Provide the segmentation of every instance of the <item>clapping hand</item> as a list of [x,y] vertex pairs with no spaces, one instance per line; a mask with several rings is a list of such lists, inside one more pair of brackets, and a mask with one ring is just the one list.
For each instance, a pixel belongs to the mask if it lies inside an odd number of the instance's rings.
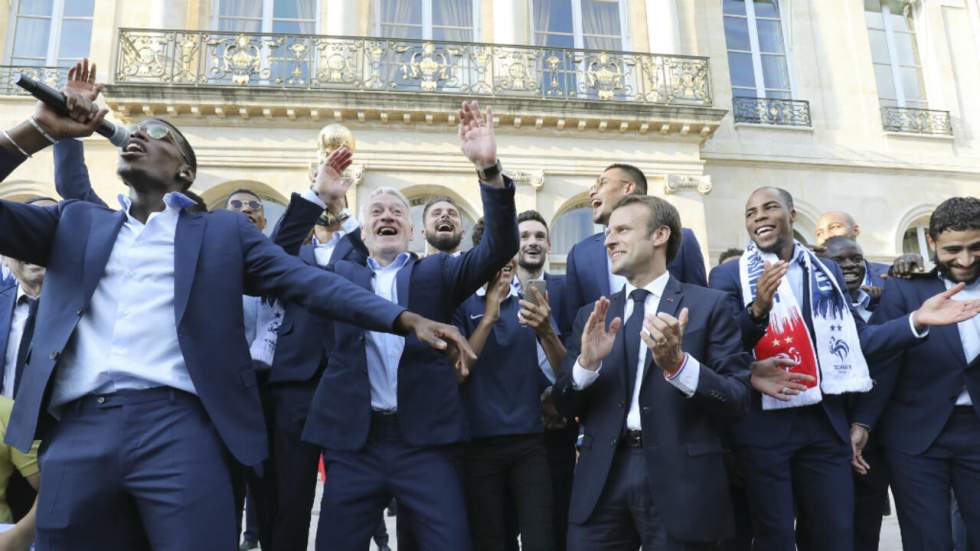
[[602,361],[612,350],[616,335],[622,326],[622,318],[615,318],[606,328],[606,318],[610,304],[608,298],[602,296],[595,304],[594,308],[586,322],[581,339],[581,350],[578,362],[582,367],[591,371],[597,371]]
[[765,262],[763,274],[758,279],[756,290],[756,295],[751,305],[753,319],[761,319],[768,315],[772,307],[774,296],[783,277],[788,272],[788,264],[784,261],[780,260],[774,263]]
[[644,319],[643,330],[640,334],[642,340],[651,352],[657,365],[671,376],[680,369],[684,359],[683,342],[683,334],[689,318],[688,308],[683,308],[677,318],[665,313],[647,314]]

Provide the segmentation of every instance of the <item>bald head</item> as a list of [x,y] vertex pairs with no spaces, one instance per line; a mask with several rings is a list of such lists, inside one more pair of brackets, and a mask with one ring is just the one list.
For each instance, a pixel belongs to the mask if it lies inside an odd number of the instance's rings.
[[818,220],[816,230],[816,241],[818,245],[824,244],[824,242],[833,237],[846,237],[855,241],[860,232],[860,228],[851,215],[842,211],[831,211],[823,214]]

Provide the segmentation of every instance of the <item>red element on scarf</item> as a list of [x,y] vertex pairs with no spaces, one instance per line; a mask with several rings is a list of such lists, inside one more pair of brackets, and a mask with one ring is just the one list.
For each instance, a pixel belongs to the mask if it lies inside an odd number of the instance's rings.
[[792,308],[790,317],[778,323],[771,315],[769,325],[764,336],[759,340],[754,349],[756,359],[761,360],[776,357],[786,358],[796,362],[795,367],[787,368],[790,372],[806,374],[812,376],[815,382],[801,382],[810,389],[819,384],[819,372],[815,352],[808,329],[798,309]]

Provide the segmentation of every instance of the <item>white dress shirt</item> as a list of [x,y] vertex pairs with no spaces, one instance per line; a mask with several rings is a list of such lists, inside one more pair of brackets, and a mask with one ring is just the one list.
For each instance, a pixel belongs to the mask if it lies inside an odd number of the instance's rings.
[[852,301],[852,305],[857,312],[866,323],[874,313],[867,308],[870,306],[871,296],[862,289],[858,289],[858,296],[856,301]]
[[[968,364],[974,360],[980,353],[980,315],[976,315],[971,318],[958,323],[957,327],[965,358]],[[980,300],[980,279],[967,286],[960,292],[951,298],[953,300],[965,301],[972,300]],[[972,400],[968,390],[964,388],[956,401],[956,405],[972,405]],[[947,290],[955,286],[952,282],[942,277],[944,284]]]
[[[693,396],[698,386],[701,363],[686,353],[684,362],[679,370],[670,378],[665,371],[664,376],[669,383],[689,397]],[[642,430],[639,401],[648,349],[641,339],[634,387],[626,423],[627,428],[631,430]],[[661,276],[651,282],[644,287],[649,292],[644,303],[644,314],[657,313],[662,295],[670,277],[669,272],[665,272]],[[586,388],[598,378],[602,365],[594,372],[581,366],[581,356],[573,366],[573,381],[575,388],[581,390]],[[635,288],[627,281],[625,289],[626,303],[623,318],[623,330],[633,311],[633,301],[628,297]]]
[[261,362],[268,366],[272,365],[276,349],[279,329],[283,320],[284,310],[279,300],[263,299],[258,297],[244,296],[243,299],[255,299],[255,336],[250,343],[250,355],[252,360]]
[[[404,349],[405,337],[395,334],[370,331],[367,336],[365,351],[371,391],[371,408],[378,411],[397,411],[398,366]],[[393,262],[383,267],[372,258],[368,258],[368,266],[373,272],[372,286],[376,295],[393,303],[398,303],[397,284],[397,274],[406,264],[411,257],[411,253],[403,252]]]
[[188,372],[177,338],[174,303],[175,255],[175,235],[180,211],[194,203],[179,192],[164,195],[165,210],[150,214],[145,225],[129,214],[130,198],[120,195],[119,200],[126,218],[118,233],[103,274],[97,285],[90,302],[64,352],[60,367],[56,373],[51,403],[52,410],[90,393],[110,393],[124,389],[143,389],[165,386],[196,394],[196,390]]
[[[348,218],[342,223],[340,229],[334,232],[327,243],[321,243],[313,236],[314,255],[316,263],[321,267],[327,266],[338,243],[345,235],[359,228],[359,222],[347,209],[343,209],[341,214],[347,214]],[[307,189],[301,195],[302,198],[318,206],[322,209],[326,209],[326,205],[312,189]]]
[[17,358],[24,330],[30,309],[29,301],[25,299],[29,297],[25,292],[22,287],[18,286],[17,294],[8,335],[3,375],[2,395],[9,398],[13,399],[14,393]]

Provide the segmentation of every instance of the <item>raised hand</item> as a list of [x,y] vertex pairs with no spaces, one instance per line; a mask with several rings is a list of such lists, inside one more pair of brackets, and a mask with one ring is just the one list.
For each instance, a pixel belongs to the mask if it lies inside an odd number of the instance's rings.
[[763,274],[759,278],[757,282],[756,295],[751,305],[753,319],[761,319],[768,315],[772,307],[774,296],[783,277],[788,272],[788,264],[784,261],[780,260],[774,263],[765,262]]
[[493,116],[491,108],[487,108],[485,115],[481,111],[478,102],[474,100],[469,102],[463,102],[462,107],[458,112],[459,122],[458,135],[462,153],[479,169],[489,168],[497,162],[496,141],[493,126]]
[[79,95],[92,102],[96,101],[98,97],[104,90],[104,85],[96,83],[96,78],[97,72],[95,63],[89,64],[89,60],[85,58],[69,69],[65,86],[63,90],[67,95],[70,92]]
[[537,288],[532,287],[530,290],[533,300],[523,299],[520,302],[521,309],[518,314],[519,322],[530,327],[540,336],[547,336],[554,332],[550,321],[551,311],[547,295],[543,296]]
[[645,316],[643,325],[644,329],[640,334],[642,340],[651,352],[657,365],[669,374],[675,374],[680,368],[684,360],[683,341],[683,334],[689,318],[689,312],[687,308],[683,308],[677,318],[665,313],[649,314]]
[[351,179],[343,175],[345,170],[349,167],[352,161],[352,153],[345,145],[332,152],[329,156],[319,167],[312,188],[315,193],[323,200],[329,210],[335,214],[340,212],[346,205],[346,194],[352,183]]
[[108,109],[101,108],[93,102],[105,87],[94,82],[95,66],[89,66],[87,60],[78,63],[69,70],[69,77],[63,92],[65,96],[68,113],[67,117],[60,115],[39,101],[32,118],[49,134],[56,139],[74,137],[83,137],[91,135],[108,113]]
[[517,263],[512,260],[512,269],[508,271],[502,270],[498,272],[497,277],[488,284],[484,316],[481,322],[493,324],[499,320],[501,303],[509,296],[512,282],[515,273],[514,268]]
[[980,314],[980,300],[953,300],[954,296],[965,288],[965,283],[961,282],[948,290],[930,297],[917,310],[912,313],[912,320],[918,329],[923,330],[929,326],[938,326],[949,325],[961,322]]
[[595,304],[593,311],[588,318],[582,333],[580,354],[578,362],[584,368],[592,371],[596,371],[605,357],[611,352],[615,341],[615,337],[622,325],[622,318],[615,318],[606,328],[606,318],[610,303],[606,297],[601,297]]
[[754,389],[761,393],[781,401],[789,401],[791,397],[799,394],[807,389],[805,382],[814,383],[816,378],[805,374],[791,372],[787,370],[797,364],[788,358],[774,357],[763,360],[756,361],[751,364],[751,383]]

